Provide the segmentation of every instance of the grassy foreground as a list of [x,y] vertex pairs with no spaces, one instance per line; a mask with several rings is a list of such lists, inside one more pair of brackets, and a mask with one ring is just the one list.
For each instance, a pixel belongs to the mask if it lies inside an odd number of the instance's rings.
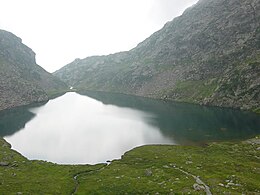
[[[32,161],[28,160],[15,151],[11,150],[9,144],[1,138],[0,141],[0,194],[74,194],[115,194],[260,194],[260,138],[257,138],[242,142],[232,143],[214,143],[204,147],[188,146],[144,146],[131,150],[124,155],[121,160],[116,160],[106,167],[104,164],[94,165],[59,165],[42,161]],[[73,178],[77,175],[76,179]]]

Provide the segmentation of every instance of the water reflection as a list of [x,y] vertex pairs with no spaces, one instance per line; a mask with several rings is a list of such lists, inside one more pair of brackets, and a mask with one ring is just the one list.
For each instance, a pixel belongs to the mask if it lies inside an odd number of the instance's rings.
[[122,108],[111,105],[105,105],[99,101],[73,93],[69,93],[61,97],[51,101],[42,107],[29,109],[38,116],[26,124],[25,128],[18,132],[12,136],[6,136],[5,139],[12,144],[12,147],[17,150],[30,159],[40,159],[60,163],[96,163],[119,158],[125,152],[137,146],[145,144],[164,143],[174,143],[169,139],[162,135],[157,127],[150,125],[148,121],[153,117],[151,114],[129,108]]
[[260,134],[260,120],[259,116],[251,113],[228,109],[213,108],[193,105],[161,101],[131,96],[108,93],[96,92],[82,92],[82,95],[74,93],[68,93],[60,97],[50,101],[46,105],[32,108],[24,108],[10,113],[6,112],[0,113],[0,132],[14,148],[30,159],[40,159],[60,163],[96,163],[118,158],[125,152],[137,146],[148,144],[201,144],[212,141],[218,141],[244,139]]
[[0,111],[0,136],[3,137],[5,136],[14,134],[17,131],[25,127],[25,125],[28,121],[32,120],[35,116],[36,115],[28,110],[28,109],[34,107],[39,106],[44,104],[35,104],[33,105],[20,107],[7,110],[3,111]]
[[109,104],[141,110],[145,112],[153,113],[155,117],[153,122],[157,125],[161,132],[168,137],[174,139],[176,143],[183,145],[188,144],[198,144],[213,141],[218,141],[237,140],[249,138],[254,136],[260,134],[260,116],[253,113],[244,112],[237,110],[203,106],[155,100],[151,99],[120,94],[107,93],[101,92],[86,91],[80,93],[88,96],[103,102],[105,104]]

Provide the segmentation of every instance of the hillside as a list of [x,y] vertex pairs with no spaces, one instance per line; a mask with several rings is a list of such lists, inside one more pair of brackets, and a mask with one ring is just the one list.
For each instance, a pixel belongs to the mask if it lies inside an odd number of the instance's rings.
[[10,148],[10,144],[0,137],[0,181],[1,183],[0,194],[103,194],[199,194],[259,194],[260,190],[259,181],[260,165],[259,161],[260,149],[260,137],[245,141],[233,143],[215,143],[202,147],[159,145],[153,145],[138,147],[124,154],[121,159],[112,161],[111,164],[83,165],[60,165],[44,161],[34,160],[29,160]]
[[260,17],[260,0],[200,0],[197,4],[188,9],[179,17],[168,23],[160,30],[152,35],[130,51],[113,54],[106,56],[98,56],[88,57],[84,59],[77,59],[54,73],[57,76],[69,85],[79,89],[85,89],[116,92],[156,98],[227,107],[231,107],[259,111],[260,93],[260,29],[259,25]]
[[22,40],[11,33],[0,29],[0,110],[22,105],[26,105],[34,102],[38,102],[47,101],[50,95],[55,92],[59,92],[66,89],[66,84],[61,81],[57,78],[52,75],[36,64],[35,59],[35,53],[28,47],[22,43]]

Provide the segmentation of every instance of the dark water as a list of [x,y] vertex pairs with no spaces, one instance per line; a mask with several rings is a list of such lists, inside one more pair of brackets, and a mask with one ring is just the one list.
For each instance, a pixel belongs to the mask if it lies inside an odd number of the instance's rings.
[[96,163],[119,158],[125,152],[137,146],[148,144],[177,144],[182,145],[199,144],[203,144],[214,141],[228,141],[245,139],[260,134],[260,116],[252,113],[229,109],[224,109],[161,101],[131,96],[98,92],[85,92],[81,95],[74,93],[68,93],[60,97],[50,101],[44,105],[33,107],[24,107],[4,112],[0,112],[0,136],[3,136],[8,142],[12,144],[12,147],[30,159],[37,159],[46,160],[59,163]]

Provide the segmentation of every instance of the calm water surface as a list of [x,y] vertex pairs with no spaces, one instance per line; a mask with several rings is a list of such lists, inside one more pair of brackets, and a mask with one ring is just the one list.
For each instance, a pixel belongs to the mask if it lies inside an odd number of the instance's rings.
[[194,105],[167,102],[131,96],[98,92],[85,92],[80,95],[76,93],[68,93],[60,97],[50,101],[44,105],[32,107],[24,107],[8,111],[0,112],[0,136],[3,136],[8,142],[12,144],[12,148],[18,151],[28,158],[44,160],[64,164],[75,164],[88,163],[92,164],[109,160],[120,158],[123,153],[135,147],[147,144],[176,144],[181,145],[202,144],[214,141],[225,141],[245,139],[260,134],[260,116],[251,113],[228,109],[212,108]]

